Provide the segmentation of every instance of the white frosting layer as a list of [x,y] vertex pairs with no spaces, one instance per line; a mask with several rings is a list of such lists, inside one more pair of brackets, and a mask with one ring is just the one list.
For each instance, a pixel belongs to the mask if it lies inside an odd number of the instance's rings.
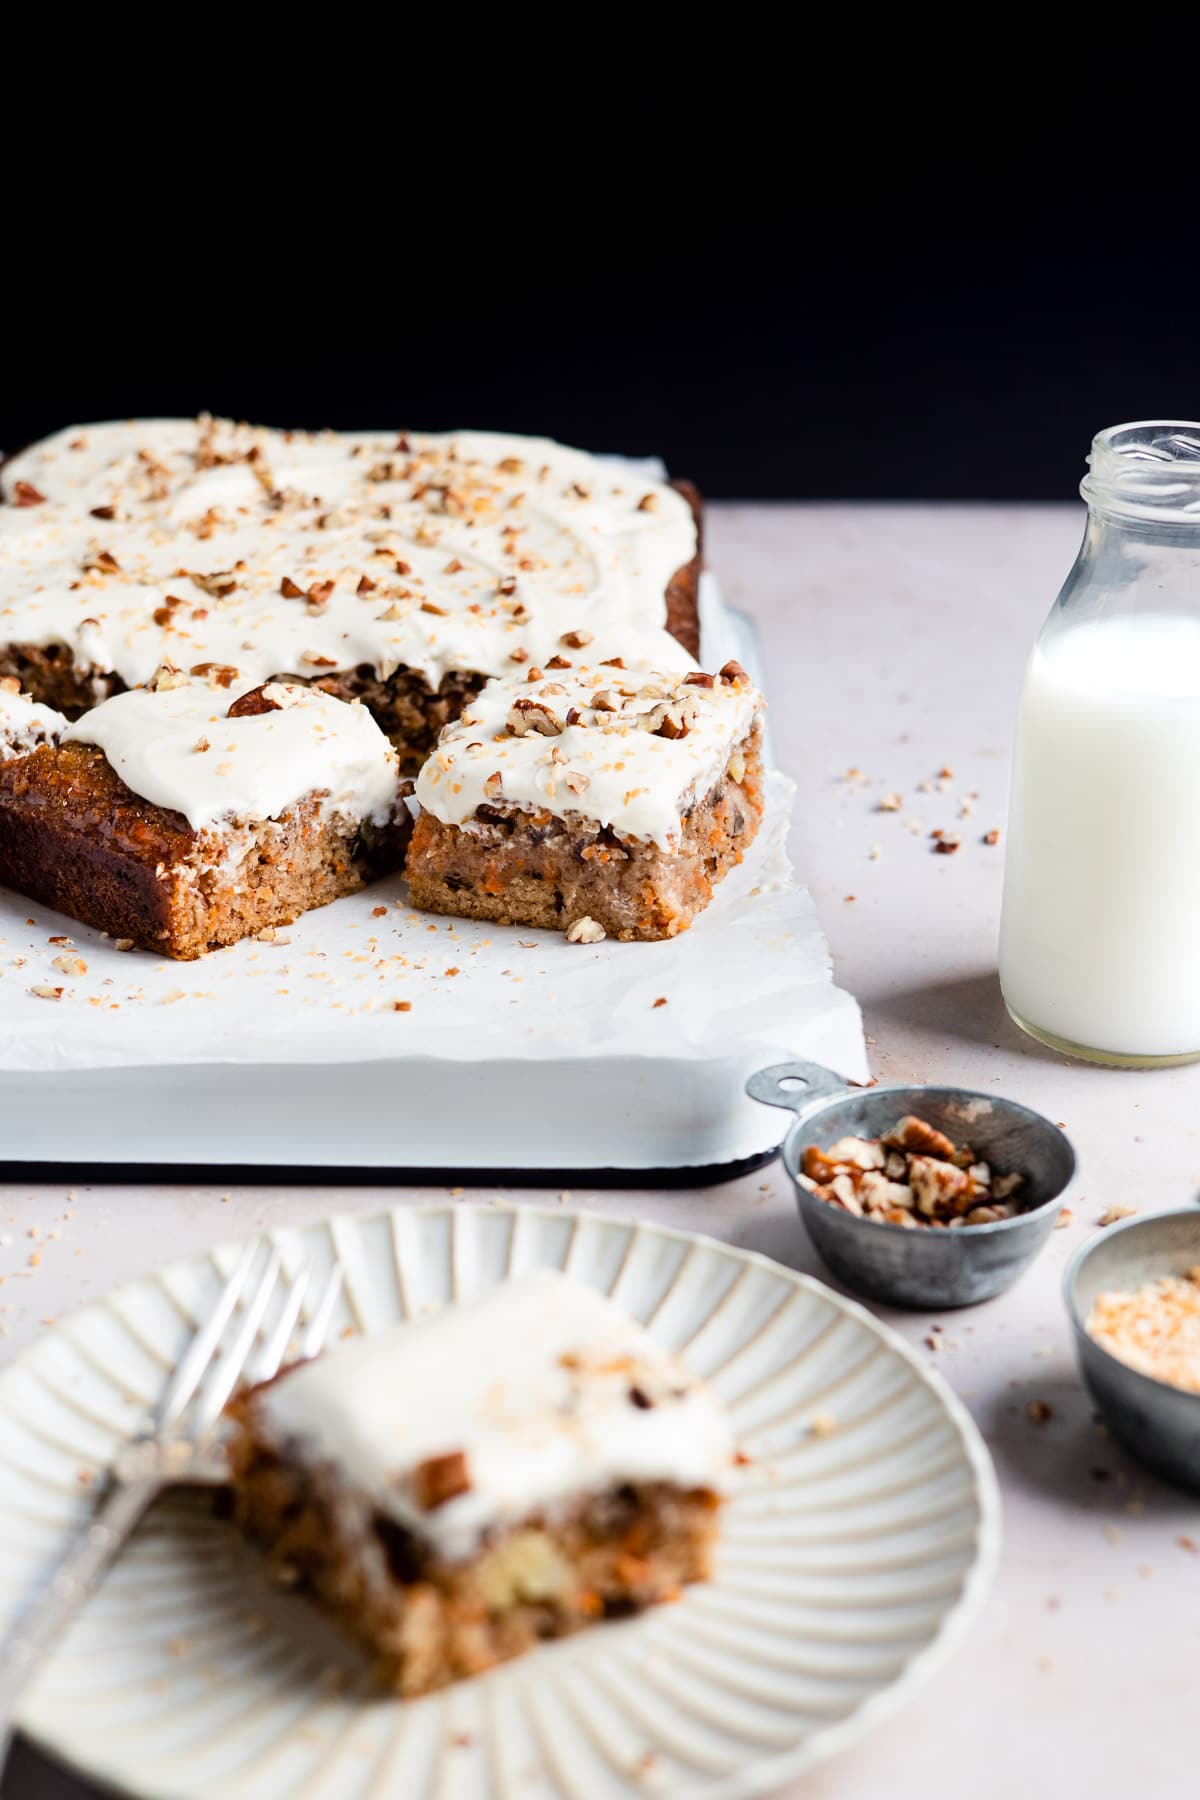
[[687,502],[674,490],[545,440],[496,434],[288,433],[223,422],[166,420],[73,427],[18,455],[0,473],[7,505],[0,508],[0,642],[65,643],[80,665],[118,673],[129,687],[145,683],[164,660],[188,670],[203,661],[233,665],[250,685],[273,676],[368,664],[384,677],[403,664],[423,673],[434,687],[447,670],[504,673],[518,658],[545,659],[562,631],[585,626],[613,652],[687,668],[691,659],[663,630],[666,586],[697,550],[694,523]]
[[270,683],[263,691],[278,709],[230,719],[227,711],[243,688],[217,688],[201,680],[191,682],[162,690],[138,689],[112,697],[63,730],[63,740],[97,745],[130,789],[150,802],[182,813],[194,830],[205,831],[223,822],[255,823],[274,818],[313,793],[321,794],[324,810],[383,823],[397,802],[397,755],[364,706],[339,700],[295,683]]
[[[447,1560],[473,1555],[486,1533],[625,1482],[663,1482],[725,1490],[734,1446],[728,1420],[709,1391],[608,1298],[553,1271],[541,1270],[489,1290],[476,1300],[346,1345],[296,1369],[260,1392],[253,1404],[260,1427],[279,1449],[309,1464],[331,1465],[341,1485],[410,1529]],[[414,1474],[427,1459],[464,1454],[469,1489],[429,1511],[414,1495]]]
[[421,806],[444,824],[464,825],[480,804],[580,815],[668,848],[677,840],[682,814],[720,778],[736,746],[747,736],[764,701],[746,678],[705,677],[712,687],[639,667],[572,666],[531,681],[510,678],[491,682],[469,703],[460,720],[446,727],[417,779],[416,794]]
[[7,687],[0,681],[0,761],[26,753],[44,742],[56,742],[67,723],[63,715]]

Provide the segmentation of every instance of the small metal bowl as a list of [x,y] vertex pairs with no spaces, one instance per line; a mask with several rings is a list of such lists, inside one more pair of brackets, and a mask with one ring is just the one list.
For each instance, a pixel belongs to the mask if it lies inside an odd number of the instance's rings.
[[1200,1492],[1200,1396],[1174,1387],[1133,1369],[1095,1341],[1085,1328],[1097,1295],[1106,1290],[1135,1288],[1147,1280],[1184,1273],[1200,1264],[1200,1209],[1167,1211],[1134,1219],[1109,1228],[1075,1253],[1064,1276],[1064,1295],[1073,1326],[1079,1363],[1085,1382],[1115,1437],[1131,1455],[1171,1482]]
[[[1076,1173],[1076,1154],[1064,1133],[1040,1114],[1007,1099],[955,1088],[899,1086],[852,1090],[831,1070],[808,1062],[788,1062],[758,1071],[745,1085],[750,1097],[798,1114],[782,1145],[783,1162],[795,1185],[799,1210],[814,1244],[839,1282],[877,1301],[915,1309],[936,1310],[972,1305],[1000,1293],[1014,1282],[1045,1243]],[[880,1138],[907,1113],[919,1116],[1003,1172],[1021,1172],[1026,1178],[1027,1209],[1010,1219],[955,1229],[907,1228],[856,1216],[814,1196],[800,1181],[802,1152],[812,1142],[826,1148],[845,1135]]]

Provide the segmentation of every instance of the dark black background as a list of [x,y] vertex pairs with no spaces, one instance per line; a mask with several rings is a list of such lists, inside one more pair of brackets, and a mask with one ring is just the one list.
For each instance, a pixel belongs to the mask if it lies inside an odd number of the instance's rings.
[[[785,48],[762,35],[679,63],[668,33],[645,42],[637,21],[579,20],[553,66],[529,65],[500,29],[464,69],[465,14],[444,17],[437,51],[413,66],[370,41],[347,14],[348,56],[327,16],[303,76],[251,77],[214,44],[192,90],[180,62],[148,110],[88,90],[69,116],[57,169],[41,141],[31,195],[10,168],[17,206],[6,233],[0,443],[9,448],[65,423],[132,414],[217,412],[282,424],[440,428],[471,424],[545,433],[592,448],[658,452],[716,497],[1064,498],[1074,493],[1091,433],[1120,419],[1200,413],[1200,288],[1190,117],[1163,104],[1161,84],[1183,52],[1160,49],[1152,91],[1109,43],[1090,70],[1072,50],[1060,63],[1023,35],[999,45],[977,23],[881,41],[868,13],[846,21],[840,38]],[[616,56],[588,64],[600,34]]]

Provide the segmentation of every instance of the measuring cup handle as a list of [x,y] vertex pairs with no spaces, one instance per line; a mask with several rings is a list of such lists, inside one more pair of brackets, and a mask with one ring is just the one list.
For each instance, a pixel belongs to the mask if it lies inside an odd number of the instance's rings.
[[807,1108],[814,1100],[844,1090],[847,1084],[835,1073],[822,1065],[805,1061],[791,1061],[771,1066],[756,1072],[747,1080],[745,1092],[752,1098],[766,1104],[798,1112]]

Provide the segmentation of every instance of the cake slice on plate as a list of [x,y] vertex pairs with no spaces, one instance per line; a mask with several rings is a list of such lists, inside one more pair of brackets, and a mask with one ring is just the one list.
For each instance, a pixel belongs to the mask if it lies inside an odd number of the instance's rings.
[[753,841],[762,813],[761,697],[739,665],[730,661],[718,674],[667,674],[613,660],[593,666],[567,655],[521,679],[493,680],[445,732],[417,778],[419,809],[406,870],[414,903],[433,911],[565,931],[572,941],[669,938],[687,927],[712,898],[713,889]]
[[293,1367],[235,1399],[231,1453],[237,1517],[288,1579],[300,1579],[344,1628],[372,1653],[381,1682],[404,1695],[423,1693],[604,1618],[627,1614],[676,1596],[682,1584],[707,1576],[721,1498],[735,1455],[728,1420],[708,1388],[606,1296],[551,1270],[538,1270],[419,1320],[393,1327]]
[[42,731],[45,741],[0,763],[0,882],[121,939],[181,960],[284,923],[399,866],[409,828],[394,751],[363,705],[343,702],[303,685],[275,681],[244,692],[229,682],[233,669],[195,680],[163,668],[149,685],[108,699],[72,724],[21,701],[23,742]]

